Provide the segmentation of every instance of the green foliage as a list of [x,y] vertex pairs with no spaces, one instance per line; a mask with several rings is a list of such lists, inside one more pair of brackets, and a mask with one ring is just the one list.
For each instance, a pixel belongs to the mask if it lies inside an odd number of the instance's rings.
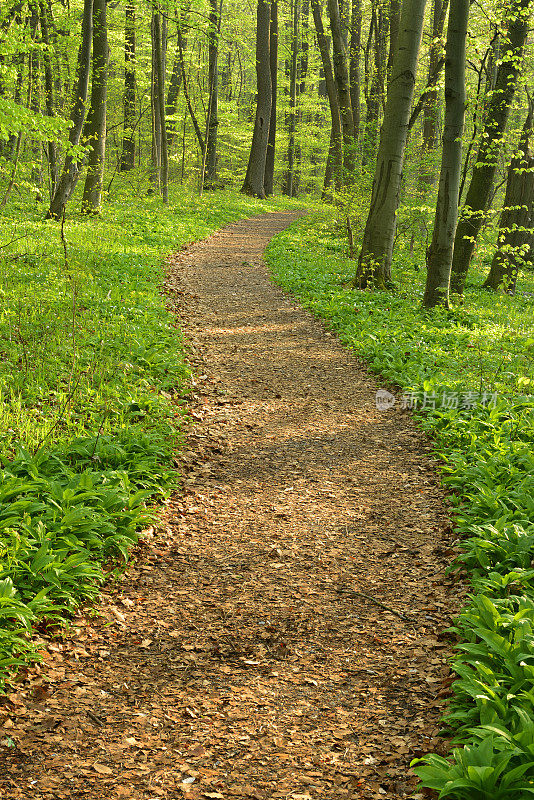
[[[451,490],[458,530],[462,535],[461,554],[455,566],[470,572],[473,590],[452,631],[461,639],[453,665],[458,677],[453,687],[454,698],[446,720],[460,745],[447,760],[432,754],[414,766],[424,785],[453,800],[495,800],[530,797],[534,791],[534,397],[524,394],[534,379],[532,328],[534,285],[532,279],[522,280],[526,290],[514,297],[491,295],[470,285],[462,307],[429,313],[420,309],[424,276],[414,263],[407,246],[400,248],[396,292],[360,292],[348,288],[356,266],[339,240],[339,222],[324,215],[304,220],[278,236],[267,251],[274,278],[332,326],[344,343],[367,361],[371,368],[402,389],[417,404],[417,422],[432,435],[442,462],[443,481]],[[443,404],[439,398],[471,394],[493,399],[487,404]],[[473,281],[482,281],[482,271],[473,271]]]

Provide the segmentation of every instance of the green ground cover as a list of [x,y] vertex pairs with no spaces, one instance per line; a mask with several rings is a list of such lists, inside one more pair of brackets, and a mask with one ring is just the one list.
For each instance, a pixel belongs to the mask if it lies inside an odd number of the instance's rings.
[[441,461],[444,484],[451,490],[457,528],[462,538],[461,555],[456,566],[469,573],[471,595],[453,628],[460,639],[453,665],[458,677],[446,723],[457,744],[449,760],[432,755],[415,767],[425,786],[436,789],[441,797],[475,800],[520,799],[534,795],[534,333],[532,324],[534,308],[534,273],[521,277],[517,296],[491,294],[478,288],[487,269],[490,246],[483,244],[463,302],[450,311],[425,312],[421,306],[425,275],[407,245],[400,243],[395,271],[395,292],[361,292],[348,288],[356,265],[349,259],[334,214],[322,212],[298,222],[271,242],[267,257],[275,280],[316,314],[327,320],[343,342],[385,378],[397,399],[414,408],[418,423],[433,436]]
[[107,201],[102,219],[69,214],[61,237],[61,224],[42,220],[42,209],[9,204],[0,221],[0,689],[12,671],[35,656],[31,638],[32,629],[45,630],[63,622],[78,603],[95,595],[105,578],[123,562],[149,516],[146,504],[164,496],[177,476],[170,465],[186,409],[180,394],[187,390],[189,374],[182,339],[161,292],[164,256],[238,218],[296,204],[282,201],[259,202],[230,191],[207,193],[201,199],[188,192],[175,193],[168,206],[126,185]]

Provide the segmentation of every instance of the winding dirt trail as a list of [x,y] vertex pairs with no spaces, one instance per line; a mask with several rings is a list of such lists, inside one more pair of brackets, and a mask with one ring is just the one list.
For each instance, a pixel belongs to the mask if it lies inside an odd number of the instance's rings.
[[48,643],[42,674],[32,673],[25,688],[0,715],[1,752],[0,793],[1,798],[132,798],[136,800],[222,798],[322,800],[414,797],[415,781],[408,768],[411,758],[440,746],[436,736],[448,684],[447,643],[441,635],[456,600],[441,579],[448,559],[449,523],[426,440],[403,411],[378,412],[375,407],[376,381],[321,324],[271,283],[261,255],[269,239],[298,215],[273,213],[234,224],[169,260],[169,294],[192,344],[191,357],[199,375],[190,398],[195,419],[184,454],[185,490],[168,504],[160,530],[147,533],[139,559],[99,607],[100,617],[86,616],[66,639]]

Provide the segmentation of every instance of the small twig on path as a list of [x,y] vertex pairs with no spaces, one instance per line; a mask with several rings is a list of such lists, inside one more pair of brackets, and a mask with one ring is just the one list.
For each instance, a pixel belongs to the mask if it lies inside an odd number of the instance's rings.
[[104,725],[104,721],[91,711],[87,710],[86,712],[88,717],[95,722],[98,726],[102,726]]
[[412,617],[396,610],[384,603],[365,592],[353,589],[349,589],[337,588],[336,591],[341,594],[346,594],[363,597],[369,600],[378,606],[392,613],[404,621],[411,622],[417,621]]

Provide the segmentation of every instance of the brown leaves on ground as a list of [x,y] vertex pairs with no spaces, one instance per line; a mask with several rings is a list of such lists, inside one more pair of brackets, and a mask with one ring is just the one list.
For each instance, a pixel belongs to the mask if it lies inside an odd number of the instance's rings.
[[432,749],[444,750],[438,723],[449,691],[447,626],[460,588],[443,583],[443,571],[450,558],[449,525],[426,441],[403,412],[378,413],[374,405],[375,382],[321,325],[270,284],[260,257],[267,240],[290,220],[289,214],[274,214],[234,225],[170,261],[169,296],[193,342],[191,356],[198,374],[189,399],[195,421],[182,456],[185,491],[168,503],[159,529],[145,532],[136,563],[95,609],[76,620],[68,635],[42,639],[43,665],[27,672],[0,705],[0,797],[9,798],[167,799],[238,798],[305,800],[416,797],[409,760]]

